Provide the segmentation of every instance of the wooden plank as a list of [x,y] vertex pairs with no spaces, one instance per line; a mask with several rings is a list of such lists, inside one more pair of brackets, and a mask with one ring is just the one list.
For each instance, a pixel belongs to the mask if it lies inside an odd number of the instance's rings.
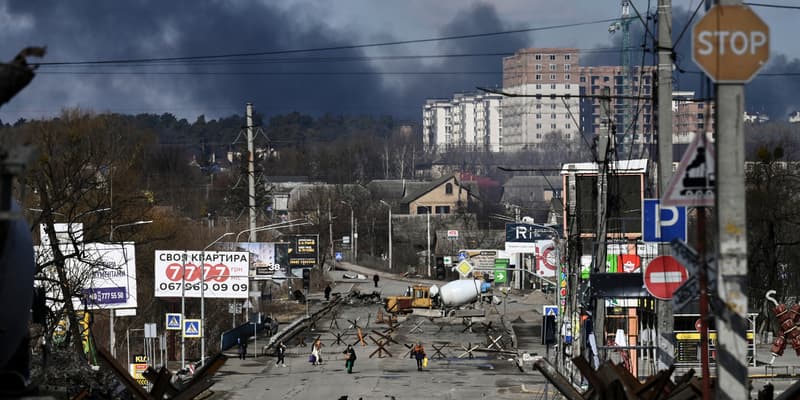
[[131,377],[127,370],[123,369],[108,352],[108,351],[101,347],[96,347],[97,353],[101,362],[110,367],[112,371],[128,390],[134,398],[142,400],[156,400],[148,393],[147,393],[143,387]]
[[596,393],[602,393],[606,390],[606,385],[600,379],[590,365],[586,359],[580,356],[577,356],[572,359],[573,364],[576,366],[581,373],[589,382],[590,388],[594,388]]
[[542,375],[552,383],[561,394],[569,400],[582,400],[584,399],[580,392],[578,392],[566,378],[557,371],[553,365],[549,363],[546,359],[541,358],[534,363],[534,368],[538,370]]

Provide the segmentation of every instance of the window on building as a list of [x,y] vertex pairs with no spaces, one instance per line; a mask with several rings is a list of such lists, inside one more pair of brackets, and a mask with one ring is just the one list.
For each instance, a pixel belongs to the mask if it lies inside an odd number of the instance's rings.
[[542,138],[542,134],[541,133],[537,133],[536,136],[537,139],[541,139]]
[[587,81],[585,76],[581,76],[580,78],[580,82],[582,83],[586,83]]
[[535,70],[537,71],[541,71],[542,67],[542,65],[540,64],[536,64],[535,66]]
[[435,214],[449,214],[450,212],[450,206],[436,206],[435,209]]
[[535,107],[537,109],[541,109],[541,104],[536,104]]
[[[571,87],[571,85],[570,84],[566,84],[565,87],[565,89],[570,89]],[[567,75],[568,77],[568,74]]]
[[557,69],[557,65],[555,64],[551,64],[549,65],[550,71],[556,71]]
[[604,76],[603,79],[604,82],[607,82],[611,79],[607,76]]
[[571,54],[565,54],[564,56],[564,60],[566,61],[570,61],[571,59]]
[[536,84],[535,88],[538,89],[542,89],[542,85],[540,84]]
[[556,113],[552,113],[551,115],[551,119],[555,119],[557,118],[557,114]]
[[569,81],[571,79],[571,75],[569,74],[565,74],[564,76],[565,80]]
[[[571,125],[572,124],[568,123],[566,125],[565,123],[565,128],[567,129],[571,129]],[[567,134],[567,138],[569,138],[569,134]]]
[[550,80],[556,80],[556,74],[550,74]]
[[[571,139],[571,134],[568,133],[564,135],[566,140],[567,138],[568,140]],[[568,123],[567,125],[569,125]]]
[[417,214],[427,214],[430,212],[431,208],[432,207],[424,206],[418,206],[417,209]]
[[[449,195],[453,194],[453,187],[452,183],[447,183],[445,186],[445,193]],[[437,209],[438,210],[438,206]],[[438,211],[436,212],[438,213]]]
[[541,114],[537,114],[539,113],[535,114],[535,118],[537,119],[541,119]]
[[557,125],[556,124],[552,124],[551,123],[550,128],[553,130],[557,129]]
[[537,123],[536,125],[536,129],[540,129],[542,128],[542,124],[541,123]]
[[541,80],[541,74],[535,74],[535,80]]
[[704,109],[704,103],[698,103],[697,105],[698,109]]
[[570,71],[570,69],[571,65],[569,64],[564,64],[564,70],[566,71]]
[[556,55],[554,54],[550,54],[549,56],[549,60],[554,61],[556,60]]
[[540,54],[535,54],[535,57],[534,55],[535,60],[540,60],[542,59],[542,55]]
[[550,87],[550,89],[555,90],[556,88],[556,84],[551,84]]

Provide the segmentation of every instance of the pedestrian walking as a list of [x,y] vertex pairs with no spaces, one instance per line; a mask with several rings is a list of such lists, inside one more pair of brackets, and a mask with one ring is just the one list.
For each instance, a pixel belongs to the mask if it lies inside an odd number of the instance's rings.
[[374,287],[378,288],[378,283],[380,279],[379,275],[378,274],[374,274],[373,279],[374,283]]
[[418,371],[421,371],[423,367],[424,361],[426,358],[425,350],[421,342],[418,342],[414,347],[411,352],[412,356],[416,360],[417,366]]
[[277,360],[275,365],[277,366],[279,365],[282,367],[286,367],[285,362],[285,355],[287,347],[284,345],[283,341],[279,341],[277,346],[276,349]]
[[324,294],[326,302],[327,301],[329,301],[331,292],[332,290],[330,286],[331,285],[327,285],[324,290]]
[[247,341],[240,338],[237,339],[237,340],[239,348],[239,359],[243,360],[246,358],[247,348]]
[[345,361],[346,359],[345,366],[346,368],[348,373],[352,373],[352,368],[353,370],[354,363],[357,358],[355,351],[352,345],[348,345],[344,352],[345,356]]
[[321,352],[322,343],[320,339],[317,339],[312,346],[312,350],[310,358],[312,365],[322,364],[323,360]]

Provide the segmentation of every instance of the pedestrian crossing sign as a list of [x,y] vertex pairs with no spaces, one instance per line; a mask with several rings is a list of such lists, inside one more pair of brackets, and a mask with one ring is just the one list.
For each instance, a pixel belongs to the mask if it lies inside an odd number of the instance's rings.
[[166,313],[166,330],[181,330],[181,322],[182,318],[180,313]]
[[557,316],[558,314],[558,306],[556,305],[544,305],[543,308],[543,315],[547,316],[550,315]]
[[185,319],[183,326],[183,336],[189,338],[197,338],[201,337],[201,319]]

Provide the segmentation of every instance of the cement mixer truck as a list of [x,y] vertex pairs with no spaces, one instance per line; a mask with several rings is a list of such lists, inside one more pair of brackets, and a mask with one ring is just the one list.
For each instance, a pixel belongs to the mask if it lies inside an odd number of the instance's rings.
[[387,297],[385,302],[387,311],[395,313],[409,313],[414,311],[414,309],[430,309],[434,307],[444,309],[452,309],[471,304],[477,301],[491,289],[491,283],[478,280],[469,279],[452,281],[442,286],[433,285],[429,287],[418,285],[411,287],[411,293],[405,296],[393,296]]

